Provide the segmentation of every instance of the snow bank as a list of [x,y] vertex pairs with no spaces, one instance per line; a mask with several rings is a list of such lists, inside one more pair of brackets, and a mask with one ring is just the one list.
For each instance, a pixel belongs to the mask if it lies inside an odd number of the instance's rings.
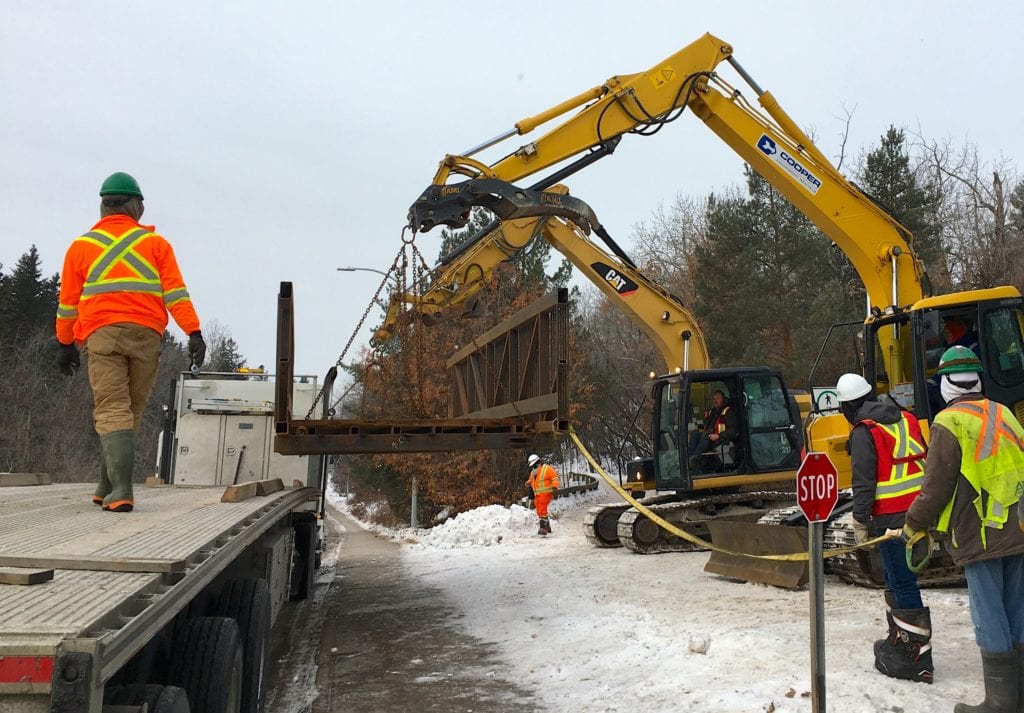
[[[699,552],[644,556],[590,546],[583,536],[582,519],[588,505],[613,500],[607,491],[553,502],[553,535],[537,537],[535,515],[521,507],[492,506],[460,515],[431,532],[402,530],[389,535],[406,541],[402,559],[411,576],[440,591],[463,614],[459,621],[470,635],[494,644],[518,683],[533,690],[538,710],[579,713],[617,712],[674,713],[678,711],[810,713],[809,593],[730,581],[702,571],[709,554]],[[979,653],[974,641],[965,589],[926,590],[923,595],[933,614],[935,685],[893,680],[873,670],[872,642],[886,633],[882,591],[857,588],[827,576],[825,592],[826,699],[829,713],[932,713],[951,710],[956,701],[975,703],[984,698]]]

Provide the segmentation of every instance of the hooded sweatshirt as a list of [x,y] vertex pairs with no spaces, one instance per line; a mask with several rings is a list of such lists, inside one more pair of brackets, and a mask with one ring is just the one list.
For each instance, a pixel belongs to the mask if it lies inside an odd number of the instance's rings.
[[[853,500],[853,516],[858,522],[885,529],[903,528],[905,513],[892,513],[872,516],[877,480],[877,456],[874,442],[868,427],[862,424],[854,427],[849,440],[853,471],[852,478]],[[867,419],[883,424],[893,424],[901,421],[902,413],[901,408],[891,401],[879,401],[867,400],[856,413],[857,423]]]

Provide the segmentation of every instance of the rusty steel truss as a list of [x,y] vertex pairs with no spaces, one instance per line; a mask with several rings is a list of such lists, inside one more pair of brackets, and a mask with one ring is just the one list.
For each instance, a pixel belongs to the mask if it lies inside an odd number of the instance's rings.
[[487,332],[446,361],[450,376],[449,418],[424,420],[396,419],[357,420],[328,418],[332,373],[326,381],[320,419],[295,418],[291,411],[291,386],[294,374],[294,309],[292,284],[282,281],[278,299],[278,319],[274,451],[284,455],[435,452],[543,447],[539,440],[552,438],[568,430],[567,356],[568,352],[568,290],[562,289],[543,297]]

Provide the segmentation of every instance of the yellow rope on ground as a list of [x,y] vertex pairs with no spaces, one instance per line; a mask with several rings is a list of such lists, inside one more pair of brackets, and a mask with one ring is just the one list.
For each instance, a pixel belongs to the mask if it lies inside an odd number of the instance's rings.
[[[637,501],[612,478],[596,461],[570,426],[569,435],[581,453],[600,476],[626,501],[654,523],[672,534],[700,547],[730,555],[766,560],[781,561],[806,561],[809,557],[808,552],[770,555],[758,555],[730,550],[715,545],[685,531],[668,522]],[[890,539],[894,539],[894,535],[884,534],[856,546],[825,550],[822,557],[827,558],[869,547]]]

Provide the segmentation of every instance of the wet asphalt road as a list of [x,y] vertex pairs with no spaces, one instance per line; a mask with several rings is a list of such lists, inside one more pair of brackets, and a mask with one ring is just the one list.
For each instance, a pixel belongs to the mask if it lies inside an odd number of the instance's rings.
[[[313,597],[303,602],[292,602],[283,610],[275,626],[275,643],[268,675],[267,713],[410,713],[424,711],[499,713],[538,711],[530,692],[510,681],[510,669],[499,661],[492,646],[459,631],[458,613],[434,590],[408,578],[400,562],[400,546],[362,529],[333,509],[329,509],[329,544],[342,539],[337,565],[320,569]],[[337,523],[344,527],[344,534],[337,532]]]

